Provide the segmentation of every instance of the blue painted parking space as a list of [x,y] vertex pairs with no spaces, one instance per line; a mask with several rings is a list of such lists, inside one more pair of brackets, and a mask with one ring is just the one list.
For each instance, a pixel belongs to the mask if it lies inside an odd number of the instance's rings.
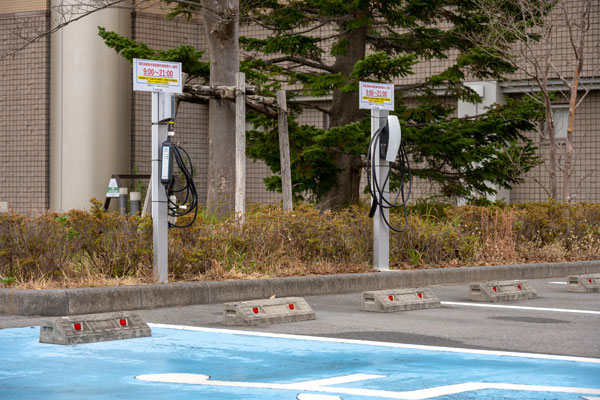
[[0,399],[103,399],[126,398],[131,400],[156,398],[165,399],[355,400],[362,399],[565,399],[600,398],[600,359],[594,359],[458,349],[322,338],[160,325],[151,325],[153,337],[67,346],[40,344],[38,327],[0,330]]

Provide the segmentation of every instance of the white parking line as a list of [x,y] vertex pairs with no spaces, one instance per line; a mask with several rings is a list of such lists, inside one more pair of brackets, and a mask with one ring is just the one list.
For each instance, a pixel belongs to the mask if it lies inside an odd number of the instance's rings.
[[364,374],[360,373],[358,374],[354,374],[343,376],[339,376],[331,378],[327,378],[307,381],[299,382],[295,384],[303,384],[309,387],[315,387],[335,385],[350,383],[368,380],[382,378],[386,377],[382,375]]
[[553,312],[574,313],[589,314],[600,315],[600,311],[567,309],[534,307],[505,305],[493,304],[471,303],[458,302],[442,301],[441,302],[442,305],[451,305],[455,306],[476,307],[498,308],[511,309],[526,310],[535,311],[548,311]]
[[304,393],[300,393],[297,397],[297,400],[342,400],[342,398],[338,396],[325,395],[315,394]]
[[441,386],[415,390],[399,391],[378,390],[362,388],[330,387],[326,385],[342,382],[353,382],[386,377],[379,375],[357,374],[320,380],[289,383],[274,383],[212,380],[208,375],[184,373],[166,373],[162,374],[152,374],[135,376],[136,380],[161,383],[173,383],[221,387],[251,388],[300,391],[307,391],[334,394],[346,394],[388,399],[423,400],[437,397],[489,389],[564,393],[572,393],[596,395],[600,394],[600,389],[594,388],[549,386],[502,383],[466,382],[458,384]]
[[551,284],[563,285],[567,285],[567,282],[548,282]]
[[533,353],[524,353],[505,351],[482,350],[476,349],[410,344],[352,339],[348,339],[302,335],[287,334],[264,332],[247,331],[226,329],[164,324],[156,323],[148,323],[149,327],[203,332],[262,337],[268,337],[309,341],[343,343],[382,347],[411,349],[448,352],[456,353],[477,354],[529,358],[580,362],[589,363],[600,364],[600,358],[591,358],[583,357]]

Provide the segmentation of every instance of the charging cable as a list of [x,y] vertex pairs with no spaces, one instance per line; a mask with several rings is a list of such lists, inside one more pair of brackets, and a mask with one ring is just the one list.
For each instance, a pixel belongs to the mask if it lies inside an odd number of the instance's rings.
[[[389,228],[395,232],[403,232],[407,229],[408,225],[407,204],[411,194],[412,188],[412,175],[408,156],[403,140],[400,144],[398,155],[395,161],[390,163],[387,173],[382,182],[375,172],[380,161],[377,156],[379,152],[374,151],[380,147],[381,138],[387,128],[387,123],[376,131],[371,140],[368,149],[366,160],[366,170],[369,192],[372,197],[372,205],[368,217],[373,218],[378,209],[382,219]],[[403,227],[399,228],[392,225],[386,216],[384,211],[395,208],[402,208],[405,222]],[[391,201],[384,197],[384,189],[390,182],[390,178],[392,171],[399,175],[400,180],[395,198]]]
[[[166,140],[163,144],[163,162],[170,162],[174,159],[183,176],[184,185],[180,187],[175,188],[175,180],[172,173],[172,166],[169,167],[167,178],[161,179],[165,188],[166,194],[168,201],[168,212],[169,216],[177,218],[194,212],[193,219],[189,223],[182,225],[170,222],[168,224],[169,228],[183,228],[191,226],[197,217],[198,199],[197,191],[193,179],[193,168],[190,156],[187,151],[170,140],[173,135],[173,121],[169,123],[169,132]],[[172,200],[171,195],[180,200],[180,204]],[[165,152],[169,152],[168,161]]]

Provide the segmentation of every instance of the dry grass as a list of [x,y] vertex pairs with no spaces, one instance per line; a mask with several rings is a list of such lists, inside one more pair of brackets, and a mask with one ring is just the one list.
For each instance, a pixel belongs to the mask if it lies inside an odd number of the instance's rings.
[[[191,228],[170,231],[169,244],[170,281],[245,279],[372,271],[372,222],[367,216],[367,207],[356,206],[337,212],[320,213],[312,206],[297,206],[293,213],[284,214],[279,207],[271,205],[254,208],[248,213],[245,225],[240,228],[233,219],[217,222],[201,216]],[[600,204],[565,205],[555,202],[504,207],[446,206],[414,207],[410,213],[407,232],[390,235],[390,261],[395,268],[410,269],[596,259],[600,258]],[[0,287],[45,288],[146,284],[152,282],[152,236],[150,220],[103,212],[98,202],[93,202],[90,212],[74,211],[64,214],[49,213],[36,216],[9,214],[0,216]],[[392,215],[393,222],[400,225],[402,215]]]

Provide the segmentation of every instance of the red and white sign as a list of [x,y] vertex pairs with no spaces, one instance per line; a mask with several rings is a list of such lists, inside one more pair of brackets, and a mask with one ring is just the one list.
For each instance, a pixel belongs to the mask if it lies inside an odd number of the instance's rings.
[[394,111],[394,85],[390,84],[366,82],[360,82],[360,86],[359,109],[377,109]]
[[133,68],[133,91],[146,91],[172,93],[182,93],[183,86],[182,77],[182,63],[139,59],[134,59]]

